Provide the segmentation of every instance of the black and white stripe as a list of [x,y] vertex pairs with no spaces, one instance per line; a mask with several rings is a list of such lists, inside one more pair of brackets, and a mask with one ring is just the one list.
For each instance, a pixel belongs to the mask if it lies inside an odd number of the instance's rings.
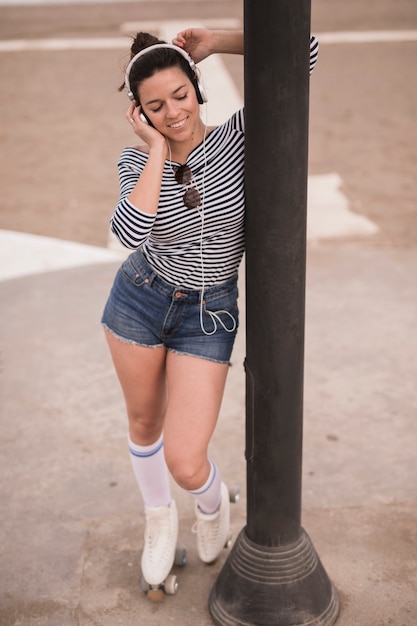
[[[179,164],[166,162],[164,168],[158,210],[156,215],[149,215],[130,203],[127,197],[135,186],[147,161],[148,155],[134,148],[125,148],[119,161],[120,196],[111,221],[112,230],[126,248],[135,249],[141,246],[146,259],[159,275],[170,283],[199,290],[203,285],[207,287],[230,278],[235,272],[243,255],[244,241],[244,115],[243,108],[210,133],[203,144],[194,149],[186,161],[193,173],[193,186],[197,187],[204,204],[198,209],[187,209],[182,200],[186,188],[176,182],[172,167]],[[317,40],[313,35],[310,39],[310,75],[316,65],[319,45]]]
[[135,249],[141,246],[146,259],[161,277],[173,284],[190,288],[200,289],[203,284],[207,287],[228,279],[235,273],[243,253],[244,243],[244,114],[242,109],[210,133],[204,143],[193,150],[186,161],[193,174],[192,186],[197,187],[204,204],[198,209],[189,209],[185,207],[182,199],[186,188],[175,181],[172,165],[168,160],[164,168],[158,210],[156,215],[149,215],[130,203],[127,196],[134,187],[147,161],[147,154],[133,148],[125,148],[119,161],[120,197],[111,221],[112,230],[126,247]]
[[319,49],[319,43],[316,37],[311,35],[310,40],[310,59],[309,72],[311,76],[311,74],[317,62]]

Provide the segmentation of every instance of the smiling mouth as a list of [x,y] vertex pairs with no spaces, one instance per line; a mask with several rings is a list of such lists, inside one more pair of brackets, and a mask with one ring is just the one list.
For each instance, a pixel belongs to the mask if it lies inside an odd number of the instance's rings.
[[179,122],[172,124],[169,125],[169,127],[175,129],[179,129],[183,127],[187,121],[188,119],[188,117],[185,118]]

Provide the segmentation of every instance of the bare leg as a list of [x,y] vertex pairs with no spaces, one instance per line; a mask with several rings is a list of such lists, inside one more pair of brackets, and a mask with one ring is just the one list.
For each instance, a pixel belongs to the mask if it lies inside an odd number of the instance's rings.
[[155,442],[162,432],[166,405],[166,385],[165,380],[166,350],[162,347],[155,348],[143,347],[121,341],[109,332],[105,331],[106,338],[109,346],[114,364],[124,395],[129,422],[129,432],[131,440],[138,445],[149,445]]
[[163,448],[158,440],[162,432],[166,407],[166,351],[164,347],[156,348],[143,347],[122,342],[106,330],[106,336],[125,399],[129,422],[130,447],[130,456],[136,480],[144,501],[146,523],[144,537],[144,547],[141,559],[142,573],[148,584],[159,585],[169,573],[173,565],[178,534],[178,516],[175,502],[171,498],[169,475]]
[[166,409],[164,430],[165,454],[168,466],[177,483],[183,488],[190,491],[199,489],[208,479],[211,468],[208,458],[208,446],[217,422],[222,400],[228,369],[228,365],[194,357],[168,352],[166,360],[168,402]]
[[[197,522],[194,527],[197,535],[197,549],[200,559],[207,564],[215,561],[225,545],[230,526],[230,513],[227,487],[221,480],[220,472],[216,472],[216,480],[209,479],[211,466],[208,456],[208,446],[217,422],[224,390],[228,366],[210,361],[169,352],[167,356],[167,375],[168,397],[164,431],[166,459],[171,472],[178,484],[186,490],[193,492]],[[203,513],[203,507],[207,505],[220,508],[208,514]]]

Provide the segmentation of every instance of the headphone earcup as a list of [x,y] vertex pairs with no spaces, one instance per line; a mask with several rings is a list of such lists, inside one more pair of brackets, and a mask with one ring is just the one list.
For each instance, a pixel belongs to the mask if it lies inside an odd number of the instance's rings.
[[199,104],[202,104],[208,101],[207,93],[201,78],[196,77],[194,80],[194,86]]

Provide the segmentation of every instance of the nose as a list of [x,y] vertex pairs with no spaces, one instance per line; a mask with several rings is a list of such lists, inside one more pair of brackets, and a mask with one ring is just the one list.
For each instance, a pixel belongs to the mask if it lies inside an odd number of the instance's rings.
[[175,118],[180,110],[180,106],[178,102],[174,100],[168,100],[167,105],[167,116],[170,118]]

